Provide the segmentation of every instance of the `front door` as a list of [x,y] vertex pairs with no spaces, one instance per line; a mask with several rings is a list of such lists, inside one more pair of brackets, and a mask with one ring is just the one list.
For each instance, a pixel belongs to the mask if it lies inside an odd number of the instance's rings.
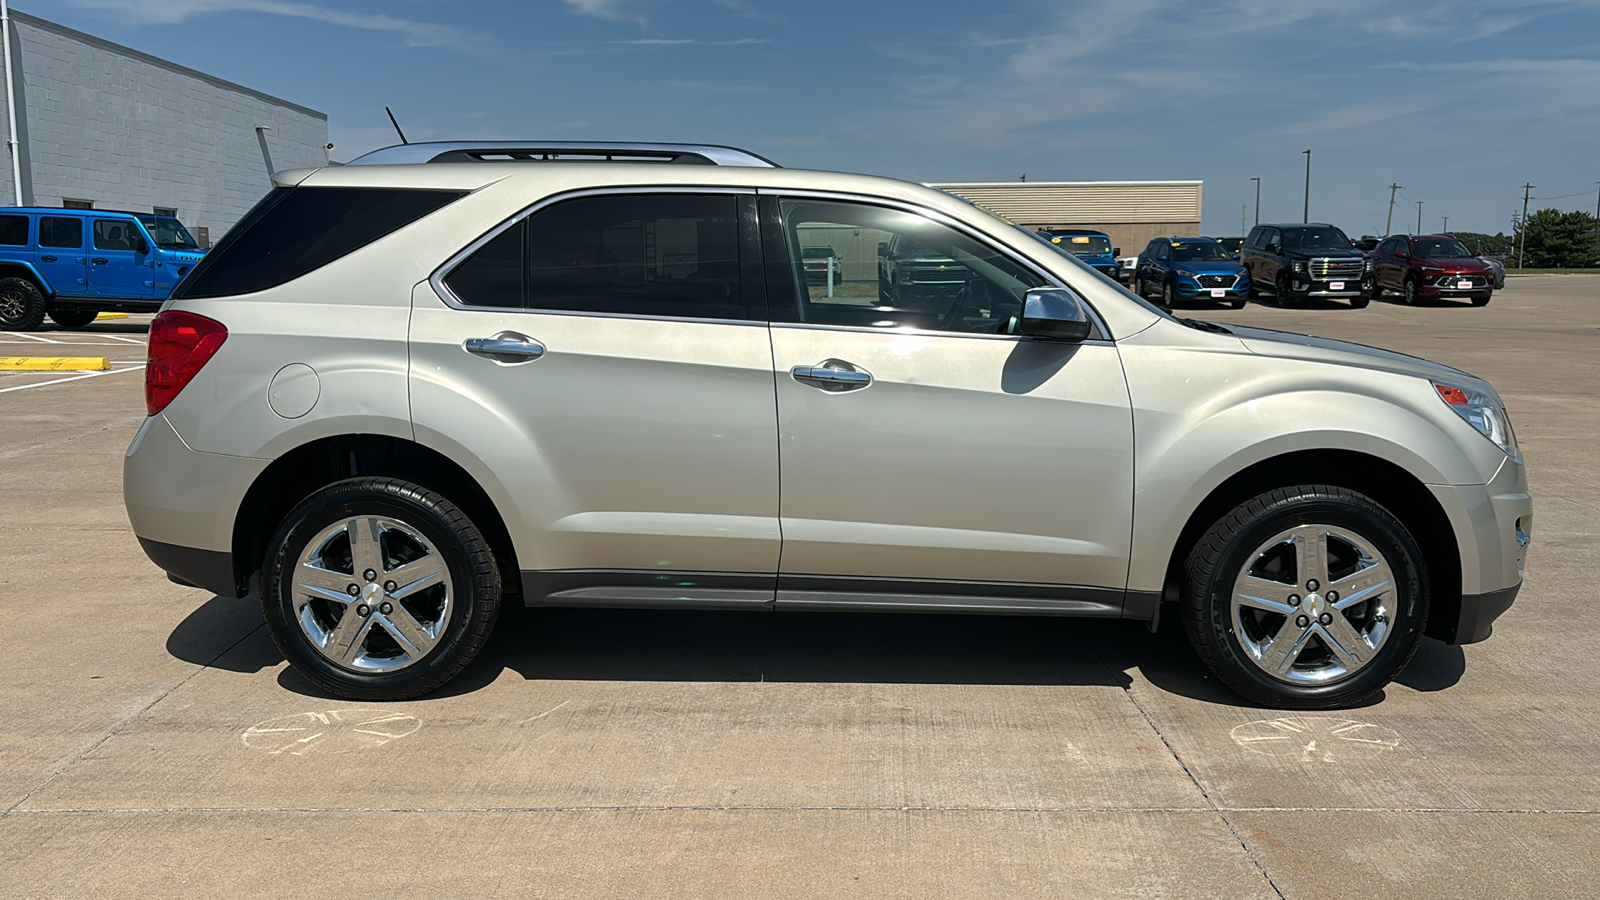
[[87,238],[84,218],[76,216],[57,216],[43,215],[38,218],[38,249],[34,256],[36,266],[54,294],[61,297],[76,297],[88,294],[88,257],[86,251]]
[[[1105,339],[1070,345],[1037,341],[1014,334],[1024,292],[1048,282],[1039,272],[953,226],[914,212],[839,201],[765,198],[763,215],[779,419],[783,542],[778,604],[825,606],[841,603],[962,608],[977,598],[1009,598],[1014,608],[1115,612],[1127,579],[1132,501],[1132,422],[1129,396],[1116,347]],[[871,282],[845,282],[830,299],[811,290],[804,279],[800,251],[812,231],[839,233],[841,228],[860,234],[865,245],[894,239],[934,248],[968,274],[959,292],[884,304]]]
[[531,602],[666,604],[713,601],[770,607],[779,554],[777,434],[771,354],[760,290],[759,252],[754,242],[754,194],[617,192],[573,198],[538,209],[475,248],[434,283],[417,286],[411,329],[411,402],[418,439],[457,458],[479,461],[511,498],[506,517]]
[[151,247],[136,224],[132,220],[95,218],[92,222],[92,249],[89,260],[88,277],[90,294],[97,297],[127,299],[149,298],[155,296]]

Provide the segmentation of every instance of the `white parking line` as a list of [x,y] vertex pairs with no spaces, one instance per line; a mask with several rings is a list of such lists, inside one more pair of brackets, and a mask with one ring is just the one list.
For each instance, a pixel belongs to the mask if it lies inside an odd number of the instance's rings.
[[39,336],[25,333],[5,332],[13,337],[24,338],[36,341],[55,344],[63,342]]
[[141,364],[127,368],[107,371],[91,372],[53,380],[4,388],[0,388],[0,393],[4,393],[42,387],[67,382],[125,372],[141,370],[145,367]]
[[112,340],[143,345],[146,342],[136,338],[122,337],[115,335],[95,335],[98,337],[105,337]]
[[[123,347],[124,343],[114,343],[94,341],[55,341],[56,344],[75,346],[104,346]],[[32,344],[24,341],[16,341],[0,340],[0,345],[7,345],[32,346]],[[140,346],[145,346],[145,342],[141,341],[130,341]]]

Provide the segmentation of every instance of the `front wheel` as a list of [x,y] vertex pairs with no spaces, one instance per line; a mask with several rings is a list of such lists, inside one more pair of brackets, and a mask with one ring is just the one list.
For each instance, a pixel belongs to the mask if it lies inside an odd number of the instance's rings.
[[1276,278],[1274,284],[1274,290],[1276,303],[1281,308],[1289,308],[1297,305],[1290,291],[1290,283],[1287,274],[1280,273]]
[[1403,298],[1406,305],[1411,306],[1415,306],[1419,304],[1421,299],[1415,279],[1408,278],[1404,283],[1403,288]]
[[1240,505],[1210,527],[1193,548],[1185,564],[1184,624],[1192,644],[1208,667],[1235,692],[1262,705],[1303,709],[1335,708],[1357,703],[1382,689],[1412,659],[1428,618],[1427,574],[1419,547],[1403,524],[1374,500],[1342,487],[1303,485],[1270,491]]
[[1471,298],[1471,302],[1474,307],[1482,307],[1488,305],[1492,297],[1492,293],[1485,293],[1481,295],[1475,295]]
[[342,697],[367,700],[393,700],[417,697],[436,689],[460,672],[486,644],[498,614],[502,586],[494,555],[481,531],[462,510],[435,492],[398,479],[374,477],[344,480],[319,490],[291,510],[272,539],[263,573],[263,607],[271,637],[297,672],[322,689]]
[[1368,306],[1371,300],[1370,296],[1364,295],[1351,298],[1350,305],[1352,309],[1362,309]]
[[1161,302],[1163,306],[1169,309],[1173,308],[1176,300],[1176,296],[1172,281],[1168,280],[1162,286]]
[[58,325],[64,328],[74,329],[85,327],[96,319],[99,311],[91,309],[69,308],[51,308],[48,313],[49,318]]

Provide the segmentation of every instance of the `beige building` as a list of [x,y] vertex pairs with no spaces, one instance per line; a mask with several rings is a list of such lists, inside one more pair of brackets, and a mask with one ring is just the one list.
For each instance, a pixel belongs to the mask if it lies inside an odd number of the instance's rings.
[[1104,231],[1123,255],[1136,255],[1150,239],[1160,236],[1196,236],[1200,234],[1203,181],[1143,181],[1139,182],[1024,182],[931,184],[1030,229],[1086,228]]

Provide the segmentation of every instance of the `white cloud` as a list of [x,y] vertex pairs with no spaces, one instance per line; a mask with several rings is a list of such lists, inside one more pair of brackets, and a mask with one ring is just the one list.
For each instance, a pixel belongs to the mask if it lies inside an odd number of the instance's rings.
[[698,46],[735,46],[767,44],[772,42],[770,38],[744,38],[728,40],[705,40],[689,38],[666,39],[655,38],[613,41],[610,43],[625,45],[667,46],[691,45]]
[[141,24],[169,24],[181,22],[193,16],[231,12],[246,12],[306,19],[333,25],[393,34],[401,37],[407,46],[449,46],[464,50],[479,40],[476,36],[448,26],[393,17],[386,14],[350,12],[314,4],[281,0],[68,0],[75,5],[118,14]]
[[563,0],[573,11],[583,15],[610,21],[644,23],[644,16],[627,8],[630,5],[623,0]]

